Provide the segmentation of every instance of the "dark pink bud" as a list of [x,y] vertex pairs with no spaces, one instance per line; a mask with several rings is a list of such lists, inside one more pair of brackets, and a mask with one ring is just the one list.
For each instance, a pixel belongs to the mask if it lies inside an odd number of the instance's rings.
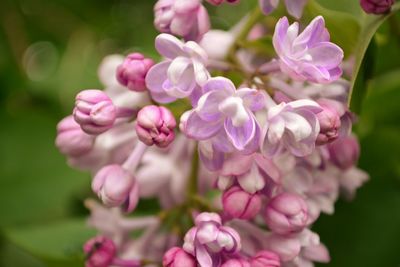
[[139,111],[137,118],[136,131],[139,139],[144,143],[150,146],[154,144],[160,147],[166,147],[175,139],[174,128],[176,127],[176,123],[175,119],[173,115],[167,108],[163,107],[159,107],[154,105],[150,105],[143,108]]
[[390,12],[391,7],[394,3],[396,1],[392,0],[360,0],[360,4],[362,8],[366,13],[375,14],[384,14]]
[[76,97],[75,107],[73,113],[75,121],[81,126],[82,130],[89,134],[96,135],[100,134],[112,128],[117,116],[117,109],[114,105],[112,101],[107,95],[107,94],[100,90],[84,90],[79,93]]
[[133,91],[137,91],[138,92],[146,90],[145,79],[146,75],[149,70],[154,64],[153,59],[145,58],[142,54],[138,53],[132,53],[126,57],[123,63],[118,66],[117,70],[116,77],[119,82],[120,83],[125,86],[129,89]]
[[233,218],[246,219],[246,220],[254,218],[261,209],[261,198],[258,193],[252,194],[248,193],[238,186],[233,186],[228,190],[224,192],[222,202],[223,200],[223,208],[226,213]]
[[337,139],[339,133],[339,129],[341,125],[340,116],[334,105],[332,105],[327,101],[318,102],[323,110],[316,115],[320,125],[320,131],[317,137],[316,144],[319,145],[323,145],[331,142]]
[[344,170],[348,169],[353,166],[357,163],[359,157],[360,149],[358,141],[354,136],[345,136],[341,137],[332,143],[328,145],[329,154],[332,162],[338,167]]
[[91,239],[86,242],[83,248],[86,255],[86,259],[85,266],[88,267],[108,267],[112,264],[113,260],[116,255],[116,246],[112,240],[103,236],[98,236]]
[[279,256],[275,253],[271,251],[264,250],[259,252],[250,260],[251,266],[252,267],[280,267],[281,265]]
[[248,261],[244,259],[230,259],[221,265],[221,267],[252,267]]
[[163,267],[196,267],[197,265],[196,261],[193,256],[186,252],[181,248],[177,247],[173,247],[166,252],[163,258]]
[[67,116],[57,124],[57,132],[56,145],[60,151],[62,153],[68,156],[72,156],[76,157],[81,156],[89,152],[93,147],[94,142],[95,138],[91,135],[89,135],[82,131],[80,125],[75,122],[73,116]]
[[139,196],[138,187],[135,179],[129,172],[119,165],[115,165],[106,166],[100,169],[95,176],[92,182],[92,187],[93,191],[97,194],[104,204],[110,207],[114,207],[121,206],[125,212],[129,212],[133,211],[136,206],[138,202]]
[[308,212],[307,205],[303,198],[296,194],[286,193],[282,193],[269,201],[265,214],[265,219],[266,223],[271,230],[279,234],[286,234],[298,232],[302,230],[307,226],[308,216]]

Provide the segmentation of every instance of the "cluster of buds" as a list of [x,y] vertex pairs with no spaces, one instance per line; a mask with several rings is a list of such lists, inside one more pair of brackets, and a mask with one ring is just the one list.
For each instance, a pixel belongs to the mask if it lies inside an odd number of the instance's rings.
[[[166,267],[247,267],[313,266],[313,262],[329,262],[329,250],[320,242],[319,235],[309,230],[321,213],[332,214],[340,192],[351,199],[359,187],[368,179],[368,175],[356,167],[360,152],[357,138],[350,133],[354,117],[347,107],[349,82],[342,78],[344,51],[332,42],[323,17],[319,15],[306,25],[295,22],[290,25],[287,17],[278,18],[274,29],[263,29],[269,25],[260,25],[261,20],[254,19],[253,30],[240,23],[229,32],[211,31],[208,14],[202,0],[158,0],[154,7],[156,28],[162,33],[155,38],[155,48],[163,58],[159,63],[136,52],[125,57],[117,55],[107,57],[100,66],[99,77],[104,84],[105,90],[84,90],[77,95],[73,112],[58,124],[56,145],[73,167],[89,171],[93,174],[92,189],[104,205],[88,201],[92,215],[88,222],[103,235],[88,241],[84,248],[88,267],[162,265]],[[255,40],[273,31],[272,42],[276,56],[255,59],[253,51],[235,48],[238,36]],[[163,211],[153,217],[124,217],[124,213],[133,212],[141,198],[157,198]],[[393,1],[361,1],[361,6],[369,13],[387,13]],[[308,0],[284,0],[289,15],[299,19]],[[269,15],[278,6],[279,1],[259,0],[260,14]],[[235,83],[229,79],[230,73],[239,71],[243,79]],[[240,2],[235,0],[206,0],[213,5]],[[131,241],[131,231],[143,230],[139,238]],[[211,38],[224,40],[218,48],[209,43]],[[216,70],[227,76],[213,76]],[[214,193],[212,198],[203,197],[209,192]],[[179,117],[179,131],[176,126]]]

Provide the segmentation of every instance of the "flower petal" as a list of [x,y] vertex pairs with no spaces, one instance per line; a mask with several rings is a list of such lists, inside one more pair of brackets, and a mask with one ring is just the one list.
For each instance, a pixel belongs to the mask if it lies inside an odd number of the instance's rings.
[[298,19],[301,18],[303,11],[304,7],[308,0],[285,0],[285,2],[286,8],[289,14]]
[[237,127],[235,127],[232,120],[230,119],[226,119],[224,125],[225,130],[229,139],[235,148],[239,150],[244,150],[247,144],[254,138],[256,130],[255,120],[249,113],[248,115],[249,119],[241,126]]
[[222,128],[222,121],[207,122],[201,119],[197,112],[193,111],[189,116],[187,119],[186,124],[184,131],[187,136],[194,139],[199,140],[203,140],[208,139],[217,134],[220,129]]
[[206,93],[210,91],[214,91],[216,90],[220,91],[224,91],[227,96],[230,96],[234,94],[236,89],[233,83],[229,79],[222,77],[215,77],[210,79],[209,79],[205,85],[204,83],[203,89],[204,93]]
[[176,57],[184,55],[183,46],[183,44],[179,39],[172,35],[164,33],[158,35],[155,40],[155,46],[158,52],[162,55],[166,57],[166,58],[173,59]]

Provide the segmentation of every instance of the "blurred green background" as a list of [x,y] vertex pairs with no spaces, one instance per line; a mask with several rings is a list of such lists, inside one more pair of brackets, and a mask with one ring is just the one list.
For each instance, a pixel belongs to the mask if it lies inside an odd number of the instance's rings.
[[[74,96],[80,89],[100,87],[96,72],[102,57],[114,53],[126,53],[135,50],[157,57],[153,48],[153,39],[157,35],[152,25],[154,0],[0,0],[0,266],[8,267],[81,266],[81,243],[95,232],[85,227],[84,219],[87,214],[81,202],[89,193],[90,178],[88,174],[80,173],[69,168],[54,146],[55,126],[60,119],[71,111]],[[382,267],[400,266],[400,68],[400,20],[397,14],[383,24],[373,40],[364,66],[368,66],[373,79],[367,79],[368,91],[362,102],[359,124],[356,129],[361,141],[362,151],[360,167],[369,172],[372,179],[359,191],[355,200],[350,203],[340,200],[336,206],[336,213],[332,216],[322,216],[314,228],[331,252],[332,262],[325,266],[345,266]],[[229,28],[251,5],[253,0],[242,0],[241,8],[226,7],[210,9],[213,24],[221,28]],[[357,0],[320,0],[322,6],[352,15],[360,13]],[[343,27],[338,32],[347,32]]]

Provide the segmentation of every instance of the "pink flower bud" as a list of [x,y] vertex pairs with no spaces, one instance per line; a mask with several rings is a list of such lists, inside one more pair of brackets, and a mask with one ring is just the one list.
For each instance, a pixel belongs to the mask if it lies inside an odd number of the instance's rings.
[[132,53],[126,57],[122,64],[118,66],[117,70],[116,77],[119,82],[120,83],[125,86],[130,90],[139,92],[146,90],[145,79],[146,75],[149,70],[154,64],[153,59],[145,58],[142,54],[138,53]]
[[197,265],[196,261],[193,256],[184,251],[182,248],[177,247],[173,247],[166,252],[163,258],[163,267],[196,267]]
[[75,106],[73,113],[76,122],[81,126],[82,130],[89,134],[96,135],[100,134],[112,128],[114,123],[117,116],[117,110],[112,101],[103,91],[97,90],[84,90],[79,93],[76,97],[76,101]]
[[250,264],[251,262],[251,267],[280,267],[281,265],[280,261],[280,257],[275,253],[271,251],[264,250],[259,252],[251,259]]
[[223,3],[224,2],[233,3],[231,4],[237,3],[241,0],[205,0],[209,3],[215,5],[219,5]]
[[67,116],[58,123],[57,128],[57,132],[56,145],[60,151],[62,153],[68,156],[81,156],[89,152],[93,147],[94,141],[94,137],[83,132],[79,124],[77,124],[72,116]]
[[338,139],[334,142],[328,145],[329,154],[332,162],[338,167],[344,170],[346,170],[355,165],[358,160],[359,156],[360,150],[359,144],[357,140],[354,136],[346,136]]
[[221,265],[221,267],[252,267],[248,261],[243,259],[230,259]]
[[301,231],[303,229],[307,226],[308,217],[308,213],[307,204],[301,196],[295,194],[287,193],[282,193],[269,201],[265,214],[265,219],[266,223],[270,229],[274,232],[281,234],[287,234]]
[[159,107],[154,105],[150,105],[143,108],[139,111],[137,118],[136,130],[138,137],[141,141],[149,146],[154,144],[160,147],[166,147],[175,139],[174,128],[176,127],[176,123],[175,119],[173,115],[167,108],[163,107]]
[[341,125],[340,117],[338,112],[333,105],[331,105],[326,101],[324,102],[322,101],[317,103],[319,103],[323,110],[316,115],[320,125],[320,131],[317,137],[316,144],[319,145],[323,145],[331,142],[335,140],[339,135],[339,129]]
[[246,220],[254,218],[261,209],[261,198],[258,193],[251,194],[243,190],[238,186],[233,186],[228,190],[224,192],[223,197],[223,208],[226,213],[233,218],[246,219]]
[[377,14],[384,14],[390,12],[391,7],[394,3],[396,1],[392,0],[360,0],[360,4],[362,8],[366,13]]
[[127,171],[119,165],[114,164],[106,166],[99,170],[95,176],[92,182],[92,187],[93,191],[97,194],[104,204],[110,207],[122,206],[122,207],[125,212],[129,212],[133,211],[137,204],[139,196],[137,184],[134,177]]
[[86,242],[83,248],[86,255],[86,259],[85,266],[88,267],[108,267],[112,264],[113,260],[116,255],[116,247],[113,241],[103,236],[98,236],[91,239]]

